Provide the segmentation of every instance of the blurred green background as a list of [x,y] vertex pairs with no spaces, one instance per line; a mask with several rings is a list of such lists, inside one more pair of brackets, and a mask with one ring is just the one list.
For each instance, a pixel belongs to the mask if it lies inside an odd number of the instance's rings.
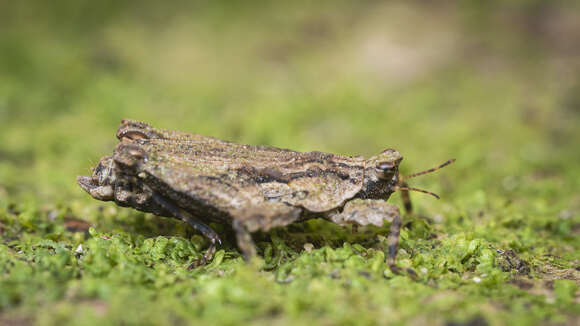
[[[0,323],[44,324],[85,323],[187,324],[191,322],[281,324],[312,321],[318,324],[453,323],[491,324],[578,323],[580,169],[580,3],[572,1],[175,1],[0,1],[0,319]],[[266,234],[260,248],[268,269],[244,266],[233,245],[227,246],[214,267],[188,273],[186,256],[174,256],[177,247],[196,255],[207,244],[177,223],[94,201],[75,184],[75,176],[88,174],[100,157],[111,153],[117,141],[114,134],[122,118],[141,120],[160,128],[184,130],[243,143],[368,156],[393,147],[405,156],[402,168],[405,173],[426,169],[453,157],[457,163],[435,174],[414,180],[413,185],[440,193],[442,200],[412,194],[420,217],[409,217],[407,239],[403,233],[402,263],[424,272],[420,283],[383,273],[384,267],[361,251],[381,251],[369,240],[359,249],[349,251],[352,235],[319,221],[299,227],[307,231],[282,230],[275,236]],[[72,216],[95,227],[84,237],[65,226]],[[339,234],[313,241],[320,229]],[[300,249],[307,240],[316,244],[313,254]],[[162,247],[159,258],[150,251],[151,242]],[[515,267],[520,260],[531,270],[526,273]],[[85,246],[85,256],[76,252],[79,244]],[[190,246],[192,234],[200,246]],[[518,258],[505,258],[508,250]],[[400,203],[397,193],[390,201]]]

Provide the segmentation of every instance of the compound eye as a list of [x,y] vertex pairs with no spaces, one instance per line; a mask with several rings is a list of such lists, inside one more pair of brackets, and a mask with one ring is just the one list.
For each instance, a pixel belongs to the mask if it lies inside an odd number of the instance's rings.
[[385,162],[378,162],[376,165],[376,170],[379,171],[384,172],[393,169],[395,165],[393,162],[387,161],[383,161]]
[[390,161],[384,161],[382,162],[378,162],[375,167],[377,173],[377,177],[381,179],[391,179],[396,169],[396,165],[394,162]]

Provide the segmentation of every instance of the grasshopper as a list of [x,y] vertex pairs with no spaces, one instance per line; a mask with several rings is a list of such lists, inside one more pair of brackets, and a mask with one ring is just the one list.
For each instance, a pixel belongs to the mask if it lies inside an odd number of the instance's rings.
[[231,225],[236,234],[238,246],[246,260],[257,253],[250,234],[260,230],[264,231],[313,218],[322,218],[340,225],[381,226],[386,222],[391,223],[388,239],[387,265],[395,273],[402,271],[395,263],[402,221],[399,209],[385,202],[395,191],[401,191],[405,210],[409,213],[413,210],[408,191],[419,191],[439,198],[435,193],[410,187],[405,180],[435,171],[455,161],[451,159],[437,167],[404,177],[399,174],[399,166],[403,158],[398,151],[389,148],[367,159],[319,152],[300,152],[268,146],[244,145],[196,134],[154,128],[143,122],[123,120],[116,134],[119,141],[112,155],[103,157],[93,171],[92,176],[78,176],[77,183],[94,198],[103,201],[113,201],[118,205],[161,216],[176,218],[187,223],[210,240],[210,245],[200,261],[191,266],[201,265],[211,259],[221,241],[219,235],[207,224],[218,223]]

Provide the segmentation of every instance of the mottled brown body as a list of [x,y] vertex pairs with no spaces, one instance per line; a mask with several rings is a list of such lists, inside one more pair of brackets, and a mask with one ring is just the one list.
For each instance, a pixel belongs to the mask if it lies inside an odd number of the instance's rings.
[[95,198],[159,215],[181,219],[200,231],[213,242],[204,257],[209,260],[220,237],[206,224],[213,222],[232,225],[238,237],[238,245],[247,258],[256,253],[249,233],[283,226],[306,219],[321,217],[342,225],[353,223],[361,225],[371,224],[381,226],[384,221],[392,222],[390,235],[389,264],[396,271],[394,263],[401,224],[398,208],[384,202],[400,185],[398,166],[402,159],[397,151],[389,149],[369,159],[314,152],[303,153],[274,147],[236,144],[210,137],[182,132],[156,129],[142,122],[123,120],[116,136],[120,141],[112,155],[102,158],[91,177],[79,177],[77,181],[81,187]]

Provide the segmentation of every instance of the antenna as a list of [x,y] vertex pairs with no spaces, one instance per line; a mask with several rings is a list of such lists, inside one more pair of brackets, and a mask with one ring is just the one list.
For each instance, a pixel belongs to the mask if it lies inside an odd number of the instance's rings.
[[428,194],[438,199],[440,199],[440,197],[436,194],[432,192],[417,188],[411,187],[397,187],[397,190],[404,190],[411,191],[415,191],[423,193]]
[[[409,175],[404,177],[404,179],[408,179],[423,175],[434,172],[446,166],[455,162],[455,159],[450,159],[437,167],[433,168],[423,171],[415,173]],[[413,188],[409,188],[410,191]],[[412,190],[416,190],[418,189],[414,189]],[[424,191],[423,191],[421,192],[426,192]]]

